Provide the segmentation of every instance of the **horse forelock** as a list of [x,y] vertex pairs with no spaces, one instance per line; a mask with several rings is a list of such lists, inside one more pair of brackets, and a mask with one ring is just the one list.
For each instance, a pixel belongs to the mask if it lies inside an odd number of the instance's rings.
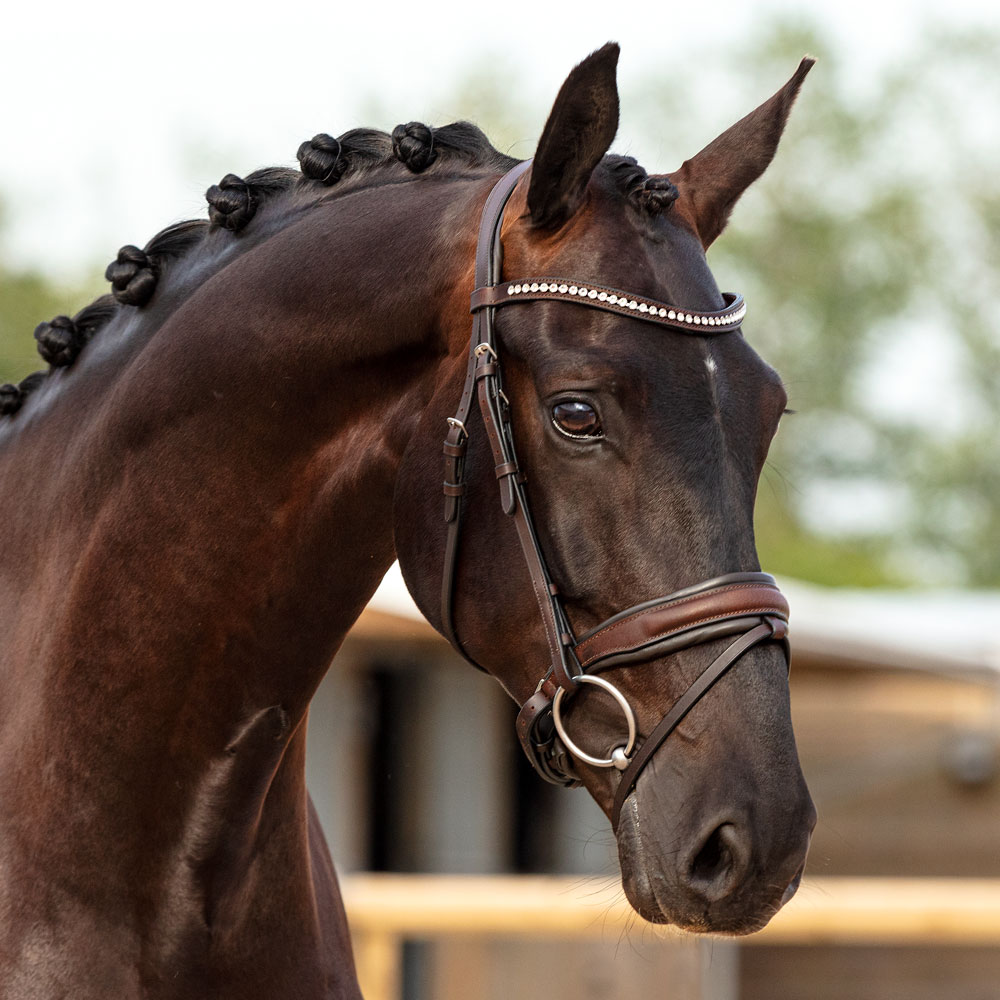
[[669,178],[663,175],[651,175],[631,156],[609,155],[604,158],[604,166],[608,171],[614,185],[625,198],[641,211],[653,216],[658,215],[670,208],[678,196],[678,191]]

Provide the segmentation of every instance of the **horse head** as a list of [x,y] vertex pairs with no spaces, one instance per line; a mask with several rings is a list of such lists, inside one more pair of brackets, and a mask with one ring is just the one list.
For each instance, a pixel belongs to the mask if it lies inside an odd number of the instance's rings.
[[[780,379],[741,335],[742,300],[720,293],[704,257],[743,191],[769,164],[810,60],[774,96],[669,175],[649,175],[630,158],[607,155],[618,126],[617,46],[607,45],[575,68],[561,88],[530,165],[521,164],[493,189],[480,226],[476,273],[465,270],[475,318],[471,345],[466,318],[449,332],[449,354],[402,462],[396,490],[396,549],[407,584],[425,615],[471,660],[494,675],[522,708],[518,728],[529,757],[549,781],[584,785],[614,823],[625,892],[642,916],[693,930],[744,933],[758,929],[796,891],[816,814],[800,769],[789,713],[784,600],[758,564],[752,529],[757,481],[787,400]],[[445,433],[445,497],[441,488],[441,440]]]

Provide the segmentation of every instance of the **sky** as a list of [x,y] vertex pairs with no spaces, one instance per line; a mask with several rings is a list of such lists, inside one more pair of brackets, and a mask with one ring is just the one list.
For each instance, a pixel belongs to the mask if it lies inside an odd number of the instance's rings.
[[[416,118],[436,125],[467,116],[474,95],[464,94],[458,81],[485,67],[528,98],[534,128],[509,152],[528,157],[560,82],[578,60],[611,38],[623,45],[618,77],[623,91],[652,70],[668,70],[673,53],[696,59],[704,73],[694,84],[703,89],[734,73],[725,63],[727,47],[775,12],[808,16],[824,27],[853,64],[860,88],[889,61],[928,18],[942,17],[938,4],[881,0],[876,4],[713,1],[647,8],[610,3],[532,4],[436,3],[404,6],[301,1],[293,5],[176,1],[168,5],[53,3],[20,4],[6,15],[0,50],[0,197],[4,222],[0,252],[7,267],[36,268],[68,283],[92,275],[125,243],[141,244],[170,221],[205,214],[204,190],[229,170],[242,175],[263,164],[293,164],[297,144],[320,130],[335,134],[359,125],[389,126]],[[770,94],[783,80],[744,80],[747,94],[735,108],[729,94],[705,141]],[[669,124],[654,138],[624,108],[616,151],[668,149]],[[1000,17],[985,0],[950,0],[946,14],[949,24],[987,23]],[[371,108],[392,109],[393,120],[369,121]],[[669,170],[674,162],[649,165]]]

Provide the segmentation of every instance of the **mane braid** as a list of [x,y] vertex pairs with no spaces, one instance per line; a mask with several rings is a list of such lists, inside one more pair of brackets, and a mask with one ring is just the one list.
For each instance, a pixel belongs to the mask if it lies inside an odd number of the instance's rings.
[[342,155],[346,162],[346,167],[340,178],[351,174],[363,173],[369,169],[391,161],[392,157],[390,135],[379,130],[364,128],[354,128],[337,137],[343,151]]
[[158,233],[149,241],[144,249],[148,255],[169,259],[178,258],[187,252],[201,240],[207,232],[209,224],[203,220],[187,220],[170,225]]
[[615,155],[608,155],[604,161],[616,185],[622,193],[631,200],[635,198],[642,189],[649,175],[634,157]]
[[616,185],[625,197],[641,211],[651,216],[656,216],[669,209],[678,196],[678,191],[669,178],[663,175],[650,176],[642,166],[632,157],[613,155],[605,157],[605,163]]
[[48,373],[46,370],[40,370],[30,374],[20,381],[18,386],[22,394],[22,398],[39,388]]
[[485,134],[475,125],[469,122],[462,121],[438,128],[432,129],[434,149],[452,159],[456,159],[470,167],[487,167],[505,171],[512,168],[519,160],[502,153],[493,146]]
[[109,321],[119,307],[111,294],[104,294],[78,312],[74,318],[77,327],[84,332],[87,340],[91,339],[94,334]]
[[[469,170],[507,171],[519,161],[497,150],[477,125],[462,121],[435,128],[413,122],[397,127],[394,134],[371,128],[354,128],[337,137],[336,176],[323,183],[303,171],[282,167],[260,168],[242,178],[226,175],[245,190],[254,207],[240,227],[252,226],[254,212],[266,201],[276,204],[270,214],[269,230],[282,222],[282,211],[290,222],[304,210],[338,194],[328,184],[362,177],[402,163],[413,173],[450,173],[456,165]],[[79,351],[103,328],[120,316],[142,308],[151,300],[164,276],[164,264],[183,259],[203,245],[206,253],[217,255],[224,244],[205,240],[217,227],[204,218],[173,223],[152,237],[141,250],[135,246],[124,246],[105,272],[114,294],[103,295],[72,317],[58,317],[49,324],[39,324],[41,350],[49,327],[60,337],[74,341],[57,357],[60,367],[71,367]],[[27,397],[43,383],[48,371],[39,371],[26,376],[19,384],[0,385],[0,415],[14,415]]]

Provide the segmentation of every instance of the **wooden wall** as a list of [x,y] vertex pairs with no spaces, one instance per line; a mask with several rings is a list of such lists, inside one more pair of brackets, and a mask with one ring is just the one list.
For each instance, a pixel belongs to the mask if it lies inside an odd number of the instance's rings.
[[[997,771],[998,703],[996,686],[919,673],[796,664],[792,674],[792,707],[801,760],[819,812],[806,875],[1000,876],[1000,782]],[[757,947],[740,949],[740,1000],[998,1000],[1000,996],[1000,951],[986,947]]]
[[803,767],[820,814],[807,869],[812,874],[1000,876],[1000,782],[997,770],[998,727],[998,692],[995,686],[917,673],[836,668],[828,669],[795,666],[792,676],[793,717]]

